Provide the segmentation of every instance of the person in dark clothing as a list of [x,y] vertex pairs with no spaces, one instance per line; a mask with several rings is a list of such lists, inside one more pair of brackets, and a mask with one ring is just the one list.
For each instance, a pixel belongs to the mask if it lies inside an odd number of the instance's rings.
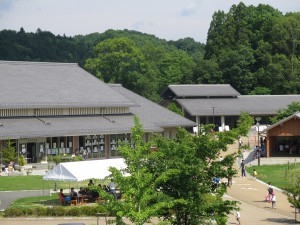
[[78,196],[77,192],[75,191],[73,187],[72,187],[70,192],[70,196],[72,200],[76,200],[76,199]]
[[246,170],[246,165],[243,159],[241,165],[240,163],[241,175],[242,177],[246,177],[245,168]]

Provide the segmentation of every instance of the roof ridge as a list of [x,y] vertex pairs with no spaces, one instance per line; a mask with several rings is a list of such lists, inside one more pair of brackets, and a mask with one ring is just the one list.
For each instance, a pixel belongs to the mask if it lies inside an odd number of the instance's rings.
[[229,84],[170,84],[172,85],[168,85],[171,86],[232,86]]
[[22,65],[39,65],[56,66],[60,66],[64,65],[71,66],[78,66],[78,64],[76,63],[68,63],[52,62],[45,62],[29,61],[10,61],[0,60],[0,64],[12,64],[17,65],[15,64]]

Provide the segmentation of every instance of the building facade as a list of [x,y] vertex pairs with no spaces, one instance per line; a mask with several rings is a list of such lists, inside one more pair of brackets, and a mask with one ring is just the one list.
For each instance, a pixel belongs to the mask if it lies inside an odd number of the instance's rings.
[[272,125],[261,133],[266,136],[266,143],[267,157],[276,157],[291,156],[296,157],[300,156],[300,112],[298,112]]
[[130,141],[130,133],[133,126],[135,115],[139,118],[145,132],[144,139],[149,141],[152,133],[160,133],[169,138],[175,137],[177,127],[190,127],[195,126],[194,122],[170,111],[161,106],[142,97],[117,84],[106,84],[81,68],[77,64],[61,63],[22,62],[0,61],[0,77],[2,86],[0,90],[0,154],[8,139],[13,140],[18,156],[23,154],[28,162],[35,163],[50,155],[66,155],[83,153],[84,149],[88,151],[88,158],[98,159],[103,158],[119,157],[118,144],[122,141]]

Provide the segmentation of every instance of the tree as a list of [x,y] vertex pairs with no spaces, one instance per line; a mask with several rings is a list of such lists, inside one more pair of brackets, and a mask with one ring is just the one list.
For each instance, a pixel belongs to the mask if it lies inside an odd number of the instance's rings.
[[269,95],[271,94],[271,90],[269,88],[263,87],[256,87],[248,94],[251,95]]
[[176,113],[182,116],[184,116],[184,114],[182,110],[178,107],[177,107],[175,103],[174,102],[170,104],[169,104],[167,108],[171,111]]
[[288,201],[291,203],[295,210],[295,223],[297,223],[297,210],[299,210],[300,208],[300,177],[298,176],[296,181],[293,183],[291,183],[285,187],[285,189],[284,193],[287,197]]
[[15,149],[13,141],[10,139],[8,139],[5,146],[3,147],[2,151],[3,157],[2,155],[3,159],[3,162],[7,164],[11,162],[11,161],[15,162],[16,160],[16,149]]
[[[130,143],[124,143],[118,148],[125,160],[127,167],[125,171],[121,171],[111,168],[112,176],[121,189],[124,197],[123,201],[114,202],[114,209],[117,209],[117,222],[120,222],[122,217],[127,217],[135,224],[140,225],[149,222],[150,218],[157,215],[161,209],[168,203],[164,201],[157,201],[163,194],[155,189],[155,178],[153,173],[149,169],[149,160],[151,156],[151,144],[143,141],[143,134],[144,132],[138,118],[134,117],[134,126],[131,133],[131,139]],[[125,176],[123,172],[129,175],[130,176]]]
[[86,69],[95,75],[100,79],[107,83],[121,83],[124,87],[141,95],[149,98],[153,100],[157,100],[156,83],[149,66],[140,48],[137,47],[133,41],[124,37],[122,38],[116,38],[105,40],[98,44],[95,48],[95,58],[91,58],[86,61],[85,68]]
[[177,50],[179,51],[174,51],[166,54],[158,66],[159,70],[161,74],[159,85],[159,90],[162,91],[170,84],[174,84],[187,83],[187,84],[192,83],[195,64],[191,56],[189,56],[186,52]]
[[[214,213],[217,221],[221,224],[225,224],[226,216],[233,210],[237,208],[235,201],[222,200],[222,196],[226,193],[226,185],[222,184],[217,189],[213,180],[214,177],[223,178],[231,178],[235,172],[233,168],[233,164],[235,160],[235,155],[230,155],[226,157],[221,161],[218,160],[218,153],[227,150],[227,145],[232,143],[241,135],[246,135],[253,121],[253,120],[247,113],[242,114],[238,123],[238,128],[222,133],[212,133],[211,129],[213,125],[203,126],[199,136],[195,136],[180,127],[177,133],[176,139],[171,140],[158,135],[153,139],[153,143],[145,143],[142,138],[143,134],[142,127],[137,118],[135,118],[135,125],[132,131],[131,143],[124,143],[119,150],[124,158],[128,168],[121,172],[111,167],[112,175],[122,190],[124,201],[120,201],[114,202],[114,209],[118,209],[117,214],[117,218],[126,217],[136,224],[145,224],[152,217],[164,218],[166,223],[179,224],[200,224],[209,220]],[[124,176],[123,172],[125,172],[130,176]],[[151,148],[154,144],[155,148]]]
[[247,113],[241,115],[239,122],[239,127],[230,131],[221,133],[217,132],[210,132],[213,125],[203,126],[197,137],[190,134],[185,130],[180,128],[174,141],[161,137],[157,137],[156,144],[158,151],[158,157],[152,159],[155,166],[152,171],[157,177],[156,187],[173,201],[164,212],[159,215],[173,224],[200,224],[210,219],[212,214],[214,214],[219,224],[223,224],[227,214],[234,209],[236,209],[236,202],[232,201],[224,201],[222,197],[226,191],[226,185],[221,184],[219,188],[215,188],[215,184],[212,178],[231,178],[236,171],[232,168],[235,161],[235,155],[230,155],[219,161],[218,154],[227,150],[227,145],[232,143],[241,135],[247,134],[253,120]]
[[271,122],[274,123],[275,123],[287,117],[292,115],[293,114],[298,111],[300,111],[300,102],[292,102],[291,105],[290,103],[286,109],[282,109],[278,110],[277,115],[273,116],[275,117],[270,118]]
[[195,71],[195,76],[194,81],[195,79],[195,83],[214,84],[224,84],[223,75],[222,71],[220,70],[219,65],[217,61],[213,59],[209,60],[201,60],[199,64],[197,64]]
[[220,70],[224,71],[223,72],[223,78],[225,83],[229,83],[242,94],[246,94],[252,90],[255,79],[251,69],[253,64],[255,61],[253,54],[254,54],[253,50],[248,46],[240,46],[239,50],[233,50],[224,52],[221,56],[219,63]]
[[168,43],[173,44],[174,44],[177,48],[186,52],[193,58],[196,63],[200,62],[198,61],[202,59],[203,59],[205,51],[205,49],[204,51],[205,45],[200,43],[195,42],[195,40],[191,38],[183,38],[185,39],[180,39],[176,41],[171,41]]

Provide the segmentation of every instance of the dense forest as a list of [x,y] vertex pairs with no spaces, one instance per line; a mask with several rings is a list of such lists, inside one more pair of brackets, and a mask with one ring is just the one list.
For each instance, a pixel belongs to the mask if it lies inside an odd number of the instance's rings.
[[300,13],[288,13],[284,15],[279,11],[268,5],[246,6],[243,2],[232,6],[228,13],[220,11],[214,13],[208,33],[206,43],[199,43],[190,38],[181,39],[176,41],[167,41],[148,34],[126,30],[119,31],[109,30],[103,33],[94,33],[87,35],[78,35],[71,37],[55,35],[50,32],[38,29],[35,33],[27,33],[21,27],[19,31],[7,30],[0,31],[0,60],[58,62],[75,62],[105,82],[120,83],[125,87],[154,101],[158,101],[160,93],[170,84],[230,84],[242,94],[300,94]]

